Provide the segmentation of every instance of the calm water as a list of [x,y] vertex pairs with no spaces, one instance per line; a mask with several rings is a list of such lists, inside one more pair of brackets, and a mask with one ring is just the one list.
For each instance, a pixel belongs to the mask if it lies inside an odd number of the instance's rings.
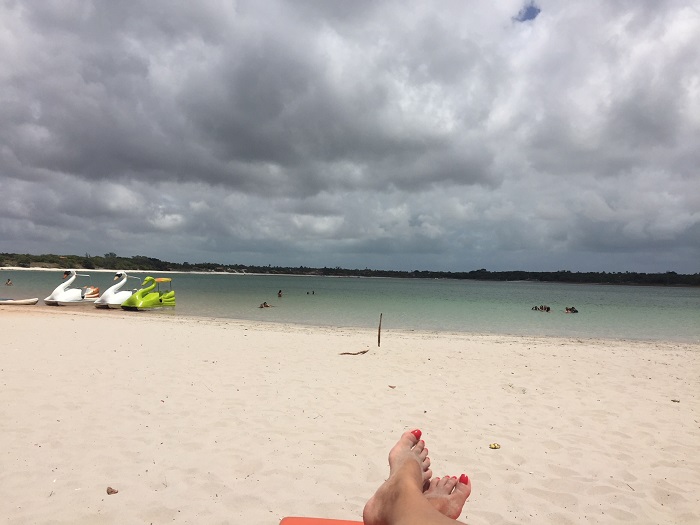
[[[137,313],[133,315],[199,316],[328,326],[377,327],[381,312],[383,328],[527,335],[700,342],[700,288],[639,287],[519,282],[497,282],[283,276],[171,274],[177,295],[177,306],[174,310]],[[1,288],[0,295],[7,298],[39,297],[41,302],[61,281],[62,271],[0,271],[0,280],[12,279],[15,286]],[[112,283],[113,273],[85,271],[91,278],[80,278],[73,284],[79,286],[93,284],[105,291]],[[546,303],[553,309],[549,314],[532,311],[530,307]],[[576,306],[580,314],[564,314],[565,306]],[[160,276],[165,274],[139,272],[131,274],[142,278],[146,275]],[[256,306],[265,300],[275,308],[260,309]],[[139,281],[129,280],[130,287],[139,287]],[[283,298],[276,297],[278,289],[283,290]],[[85,305],[62,308],[93,308]]]

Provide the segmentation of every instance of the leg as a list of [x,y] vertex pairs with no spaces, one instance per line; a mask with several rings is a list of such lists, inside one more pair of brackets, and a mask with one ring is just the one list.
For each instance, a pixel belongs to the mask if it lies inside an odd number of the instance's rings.
[[[389,453],[390,474],[389,478],[368,501],[364,509],[363,518],[365,525],[454,525],[454,521],[443,514],[428,500],[428,492],[433,500],[451,497],[455,488],[447,489],[448,484],[437,482],[435,488],[431,487],[423,495],[423,489],[428,471],[424,464],[427,454],[423,457],[424,446],[415,433],[405,432]],[[467,479],[465,486],[461,491],[459,497],[452,497],[457,502],[463,493],[465,501],[471,489]]]

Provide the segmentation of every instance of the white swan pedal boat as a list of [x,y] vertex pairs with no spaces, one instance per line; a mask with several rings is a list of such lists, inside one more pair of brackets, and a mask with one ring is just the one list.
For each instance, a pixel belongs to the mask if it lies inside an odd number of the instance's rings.
[[93,303],[100,297],[99,288],[91,286],[87,286],[80,288],[71,288],[70,286],[78,276],[85,277],[91,277],[86,274],[77,274],[75,270],[66,270],[63,275],[63,279],[68,279],[57,287],[49,296],[44,299],[45,304],[51,306],[59,306],[72,305],[84,303]]
[[113,281],[119,279],[119,282],[106,290],[94,303],[96,308],[110,308],[119,309],[124,302],[134,293],[134,290],[120,290],[127,282],[128,278],[139,279],[135,277],[129,276],[124,271],[120,271],[115,274]]

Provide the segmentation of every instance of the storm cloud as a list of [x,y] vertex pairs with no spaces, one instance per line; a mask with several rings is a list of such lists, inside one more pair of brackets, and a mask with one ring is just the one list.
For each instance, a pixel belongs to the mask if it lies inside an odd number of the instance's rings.
[[2,0],[0,4],[0,175],[4,196],[0,214],[0,252],[144,255],[174,261],[445,270],[491,270],[658,271],[699,272],[700,251],[700,10],[691,0],[531,2],[320,1],[100,1],[72,0],[33,2]]

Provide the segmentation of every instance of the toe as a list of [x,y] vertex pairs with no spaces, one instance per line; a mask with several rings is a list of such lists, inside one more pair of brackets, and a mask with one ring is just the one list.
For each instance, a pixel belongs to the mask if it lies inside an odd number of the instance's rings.
[[[427,454],[427,450],[425,446],[425,442],[421,439],[416,442],[413,446],[413,451],[420,456],[421,454],[425,453],[426,456]],[[410,435],[414,437],[412,434]]]
[[451,477],[447,476],[448,477],[443,478],[444,483],[443,485],[445,493],[448,494],[452,493],[452,492],[458,483],[457,479],[455,477]]
[[416,429],[411,431],[404,432],[401,437],[400,441],[404,441],[410,443],[411,447],[415,446],[420,440],[421,435],[421,431]]
[[390,452],[390,455],[399,451],[397,450],[409,450],[419,445],[421,441],[417,435],[420,436],[420,431],[407,431],[402,434],[399,440]]
[[465,500],[469,497],[472,489],[471,481],[469,479],[467,475],[462,474],[459,480],[459,483],[457,483],[454,490],[455,494],[459,494],[459,497]]

